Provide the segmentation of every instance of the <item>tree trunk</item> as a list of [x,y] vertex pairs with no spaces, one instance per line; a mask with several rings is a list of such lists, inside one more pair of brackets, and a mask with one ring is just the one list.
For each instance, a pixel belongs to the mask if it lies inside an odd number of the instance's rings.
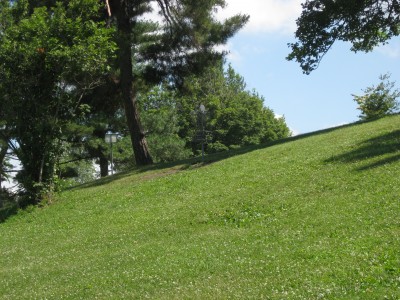
[[1,148],[0,153],[0,189],[2,188],[3,172],[5,171],[4,164],[5,159],[8,149],[9,148],[5,146]]
[[120,69],[120,79],[121,89],[125,111],[127,121],[136,162],[137,165],[147,165],[153,163],[148,147],[143,130],[141,126],[136,96],[136,92],[134,88],[132,57],[132,44],[131,40],[132,22],[130,17],[128,0],[119,0],[118,2],[119,6],[116,13],[118,28],[119,65]]
[[109,176],[108,175],[108,159],[106,157],[100,156],[99,160],[100,168],[100,176],[103,177]]

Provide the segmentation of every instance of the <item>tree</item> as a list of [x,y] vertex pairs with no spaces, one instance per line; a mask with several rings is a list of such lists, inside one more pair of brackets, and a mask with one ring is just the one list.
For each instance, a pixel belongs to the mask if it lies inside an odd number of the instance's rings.
[[352,95],[359,106],[358,108],[361,112],[360,118],[363,120],[368,120],[382,117],[388,114],[394,113],[398,109],[399,105],[397,100],[400,96],[400,90],[394,89],[395,85],[395,82],[389,82],[390,74],[380,75],[379,79],[382,81],[376,86],[367,87],[364,91],[364,95],[360,96]]
[[[179,100],[174,89],[173,89],[165,83],[151,87],[146,91],[143,89],[137,96],[143,128],[148,144],[154,162],[168,162],[188,158],[192,153],[186,146],[186,140],[178,135],[180,127],[178,123],[180,118],[178,108]],[[136,166],[132,154],[129,137],[124,131],[118,131],[122,133],[120,138],[114,146],[114,166],[118,171],[129,169]]]
[[317,68],[322,58],[329,50],[336,40],[350,42],[352,46],[351,50],[355,52],[360,51],[370,52],[375,46],[386,43],[390,38],[400,35],[400,2],[397,0],[371,0],[367,1],[353,0],[307,0],[302,5],[303,10],[301,15],[297,22],[298,27],[295,34],[298,42],[289,44],[292,51],[287,58],[299,62],[304,72],[308,74],[312,71]]
[[54,7],[49,8],[43,7],[35,8],[31,14],[26,1],[20,0],[10,6],[3,3],[14,17],[8,21],[7,26],[2,27],[0,37],[0,107],[1,117],[11,132],[9,142],[24,168],[18,177],[27,194],[27,203],[35,203],[40,201],[40,195],[51,187],[57,158],[62,151],[62,141],[66,125],[86,110],[81,104],[81,99],[86,92],[101,83],[101,75],[108,70],[108,62],[115,49],[115,45],[111,39],[113,31],[104,27],[104,23],[94,22],[93,18],[97,16],[99,9],[98,0],[72,0],[66,5],[59,3]]
[[[185,74],[197,72],[214,58],[222,56],[214,50],[215,46],[224,43],[247,22],[248,17],[239,15],[232,17],[223,23],[217,22],[213,16],[213,11],[218,7],[222,7],[226,4],[224,0],[191,1],[179,0],[106,0],[108,15],[115,17],[118,31],[117,40],[119,51],[118,57],[120,76],[120,84],[125,111],[137,165],[144,165],[152,163],[144,132],[140,120],[139,109],[137,103],[138,79],[142,78],[155,82],[167,77],[176,82]],[[148,23],[140,21],[139,17],[145,13],[151,11],[151,1],[158,4],[159,14],[164,17],[164,23],[154,27],[152,32],[144,34],[143,29],[148,27]]]
[[148,4],[137,1],[117,0],[111,2],[113,8],[112,12],[115,13],[116,17],[118,32],[117,42],[119,50],[118,58],[120,73],[120,85],[125,112],[132,143],[133,150],[135,154],[136,163],[139,165],[151,164],[153,161],[150,155],[144,133],[140,121],[139,111],[137,106],[136,93],[134,83],[132,53],[132,32],[134,25],[134,18],[137,17],[138,11],[142,13],[148,11]]
[[243,78],[230,66],[225,70],[222,60],[215,66],[210,68],[201,76],[192,76],[186,79],[184,87],[181,92],[180,104],[179,105],[180,124],[181,128],[180,133],[181,137],[186,138],[188,143],[192,142],[197,130],[196,119],[196,115],[192,113],[197,110],[201,104],[205,105],[207,112],[206,130],[210,132],[212,136],[207,151],[210,152],[224,150],[245,145],[257,144],[271,141],[289,136],[290,132],[283,118],[276,118],[272,110],[264,106],[264,98],[259,95],[254,91],[250,91],[246,90],[246,85]]
[[140,110],[143,118],[143,126],[148,137],[149,147],[153,157],[156,162],[163,162],[174,161],[187,158],[190,156],[191,152],[186,146],[185,139],[179,136],[179,123],[178,100],[175,91],[170,91],[162,85],[159,85],[152,88],[149,92],[140,94],[139,97]]
[[89,159],[99,165],[100,169],[100,177],[108,176],[109,172],[109,146],[105,141],[105,135],[107,131],[117,132],[126,134],[126,121],[120,101],[120,91],[118,85],[110,74],[106,74],[102,80],[105,83],[95,88],[82,98],[82,102],[90,108],[89,112],[79,119],[74,121],[71,125],[68,141],[73,145],[72,155],[76,160],[80,159],[85,160]]
[[6,142],[4,140],[0,139],[0,190],[2,187],[2,183],[6,178],[7,177],[6,172],[7,163],[6,161],[6,157],[8,150],[8,146]]

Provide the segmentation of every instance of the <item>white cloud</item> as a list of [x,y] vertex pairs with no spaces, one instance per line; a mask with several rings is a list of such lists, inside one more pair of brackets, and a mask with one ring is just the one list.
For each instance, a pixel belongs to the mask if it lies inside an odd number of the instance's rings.
[[291,136],[297,136],[301,134],[300,131],[297,130],[289,127],[290,133],[291,131]]
[[378,51],[387,56],[391,58],[400,58],[400,42],[396,42],[398,41],[394,42],[390,42],[389,44],[382,46],[378,48]]
[[[276,32],[288,34],[293,33],[296,28],[296,19],[300,16],[301,10],[301,3],[305,0],[226,0],[227,6],[223,9],[219,9],[216,15],[218,20],[223,20],[239,13],[250,15],[250,20],[242,30],[242,32],[253,33],[257,33]],[[163,23],[163,18],[158,14],[159,10],[157,3],[152,3],[153,12],[145,15],[141,18]]]
[[220,52],[224,51],[227,52],[227,59],[231,62],[240,62],[242,58],[239,52],[235,50],[233,44],[230,42],[226,43],[228,44],[219,45],[215,47],[215,51],[216,50]]
[[[292,137],[296,136],[301,134],[300,131],[289,126],[288,126]],[[276,114],[275,112],[275,119],[279,120],[284,118],[286,117],[282,114]]]
[[218,11],[217,18],[222,20],[238,13],[241,13],[250,15],[250,19],[243,31],[250,33],[280,32],[283,33],[292,33],[296,28],[296,24],[295,22],[301,12],[301,4],[302,0],[249,0],[245,1],[241,0],[227,0],[227,6],[225,9]]

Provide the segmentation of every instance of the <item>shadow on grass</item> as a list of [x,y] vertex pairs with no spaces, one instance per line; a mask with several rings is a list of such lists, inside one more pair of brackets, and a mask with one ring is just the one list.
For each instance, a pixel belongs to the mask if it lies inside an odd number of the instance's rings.
[[[365,122],[355,122],[357,123],[348,124],[340,126],[295,136],[257,145],[247,146],[237,149],[206,155],[203,162],[201,157],[196,157],[184,160],[166,163],[160,163],[142,167],[132,170],[119,173],[99,179],[95,181],[72,187],[69,189],[82,188],[89,188],[99,186],[134,175],[151,171],[164,170],[174,168],[176,172],[201,167],[236,156],[242,155],[254,151],[277,145],[295,141],[310,137],[328,133],[337,130],[358,125]],[[147,178],[159,177],[159,175],[150,176]],[[170,174],[175,172],[165,172],[165,174]]]
[[398,131],[391,132],[384,135],[366,140],[359,144],[359,147],[351,151],[333,157],[325,162],[332,163],[338,162],[341,163],[349,163],[358,162],[373,158],[377,158],[381,156],[385,156],[385,157],[374,162],[360,167],[356,169],[360,171],[366,170],[374,168],[387,164],[397,162],[400,158],[400,130],[396,130]]
[[[71,188],[87,188],[99,186],[136,174],[160,170],[158,171],[174,168],[176,172],[201,167],[236,156],[246,154],[258,150],[270,147],[324,134],[347,128],[353,127],[376,121],[375,119],[370,121],[360,121],[336,127],[329,128],[313,132],[303,134],[266,143],[257,145],[247,146],[237,149],[206,155],[203,162],[201,157],[196,157],[184,160],[166,163],[160,163],[142,167],[133,170],[121,172],[114,175],[105,177],[89,183],[73,187]],[[330,159],[329,162],[351,162],[394,152],[400,150],[400,130],[381,137],[363,142],[361,146],[355,150],[348,153],[336,156]],[[360,170],[376,167],[380,165],[396,161],[400,158],[400,154],[384,159],[376,163],[360,168]],[[148,176],[148,179],[160,176],[158,174],[153,176]],[[397,115],[388,116],[388,118],[399,116]],[[170,174],[175,172],[167,172],[164,174]]]
[[[177,161],[165,163],[160,163],[154,164],[147,166],[138,167],[132,170],[124,171],[110,176],[104,177],[94,181],[79,185],[67,189],[67,190],[79,188],[88,188],[95,187],[103,185],[137,174],[145,173],[155,171],[159,171],[161,172],[152,175],[146,176],[146,179],[150,179],[177,172],[200,167],[216,162],[220,160],[228,158],[232,156],[238,155],[237,150],[232,151],[228,151],[209,155],[205,156],[204,161],[198,157]],[[165,173],[161,171],[166,170]]]
[[18,212],[18,205],[14,204],[15,205],[7,205],[3,207],[0,208],[0,223],[1,223],[5,222],[8,218],[14,215]]
[[0,223],[4,222],[7,219],[18,212],[19,206],[16,200],[16,195],[4,188],[0,188]]

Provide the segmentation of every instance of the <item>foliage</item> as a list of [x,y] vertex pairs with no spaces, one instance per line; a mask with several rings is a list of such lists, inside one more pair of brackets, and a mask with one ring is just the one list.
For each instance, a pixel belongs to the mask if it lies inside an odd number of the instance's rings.
[[58,185],[57,189],[62,189],[66,186],[81,184],[95,180],[97,178],[94,163],[92,157],[86,156],[85,150],[82,146],[78,147],[76,144],[63,142],[63,150],[64,150],[57,163],[57,171]]
[[[142,23],[138,22],[133,29],[135,35],[134,41],[137,45],[134,51],[136,69],[142,71],[140,76],[148,82],[160,83],[165,79],[180,87],[187,76],[201,73],[207,66],[211,66],[222,57],[225,53],[215,50],[218,45],[224,44],[247,23],[249,16],[238,14],[221,21],[216,20],[214,12],[219,9],[223,9],[226,5],[225,0],[182,1],[161,0],[157,1],[157,5],[153,5],[153,9],[161,16],[164,22],[156,24],[147,21]],[[134,15],[147,11],[143,8],[135,10]],[[143,7],[151,1],[143,1]]]
[[[255,92],[246,91],[246,86],[243,78],[235,72],[230,65],[225,72],[221,64],[217,67],[211,68],[200,77],[195,75],[186,78],[184,87],[180,90],[169,82],[151,87],[145,86],[140,87],[143,92],[138,93],[138,102],[140,109],[141,121],[152,158],[157,162],[165,162],[183,159],[197,153],[198,142],[194,141],[194,137],[199,134],[198,117],[195,112],[201,102],[207,105],[206,127],[208,139],[207,152],[212,153],[237,148],[244,145],[257,144],[272,141],[289,136],[290,132],[283,118],[277,118],[271,109],[264,107],[264,99]],[[123,129],[123,127],[113,126],[116,132],[120,132],[122,138],[114,147],[114,162],[117,170],[125,170],[136,166],[132,157],[132,153],[129,149],[130,138]],[[103,138],[96,138],[92,135],[85,143],[93,149],[102,145],[103,153],[109,152],[107,146],[103,142],[106,125],[99,123],[103,127],[96,130],[103,133]],[[116,118],[109,115],[109,121]]]
[[[1,134],[0,137],[0,189],[3,181],[7,179],[8,179],[9,176],[8,176],[7,172],[10,166],[7,156],[8,148],[7,141],[5,141],[1,138]],[[2,131],[2,128],[0,128],[0,131]]]
[[264,98],[259,95],[254,91],[250,92],[246,90],[246,85],[243,78],[237,74],[230,65],[225,72],[223,69],[223,64],[222,63],[209,69],[203,76],[199,77],[192,76],[186,80],[182,93],[181,102],[179,106],[181,119],[180,120],[181,128],[180,135],[186,138],[188,142],[192,142],[194,137],[199,130],[195,114],[192,112],[197,111],[201,103],[206,107],[206,130],[210,132],[212,137],[209,147],[210,152],[217,152],[231,147],[263,143],[266,142],[289,136],[290,132],[283,118],[276,118],[272,110],[264,106]]
[[[110,145],[105,142],[105,136],[108,131],[120,134],[127,142],[131,142],[129,138],[126,138],[127,134],[125,114],[121,102],[121,93],[118,81],[115,77],[116,75],[111,72],[104,76],[104,84],[95,88],[82,98],[82,102],[90,107],[90,112],[74,124],[75,129],[73,132],[71,141],[76,149],[73,154],[78,158],[91,159],[100,167],[100,177],[109,176]],[[114,157],[118,156],[116,163],[120,171],[120,163],[125,165],[134,166],[135,162],[131,147],[127,144],[117,143],[118,153],[114,151]],[[133,160],[129,163],[127,160]]]
[[[115,23],[117,28],[116,41],[118,45],[118,59],[120,88],[135,159],[137,165],[145,165],[153,163],[141,123],[137,100],[137,94],[141,81],[155,83],[159,83],[166,78],[177,85],[181,84],[183,77],[189,74],[199,73],[204,67],[223,55],[215,50],[216,46],[226,43],[227,39],[234,35],[248,20],[247,16],[237,15],[222,22],[217,21],[214,15],[216,9],[224,7],[225,0],[205,0],[200,2],[163,0],[157,1],[133,1],[109,0],[107,13],[110,17],[109,24]],[[150,22],[144,19],[143,15],[153,10],[157,10],[163,21],[159,23]]]
[[379,79],[382,81],[376,86],[367,87],[364,91],[364,95],[361,96],[353,95],[354,99],[359,106],[358,108],[361,112],[360,118],[364,120],[368,120],[382,117],[388,114],[395,113],[399,106],[399,104],[397,100],[400,96],[400,90],[394,89],[395,85],[395,82],[389,82],[390,74],[380,75]]
[[[167,162],[174,161],[190,157],[191,151],[186,148],[185,140],[178,136],[179,127],[178,123],[177,98],[175,92],[167,88],[165,84],[161,84],[150,88],[147,92],[143,92],[138,95],[138,103],[140,107],[141,120],[146,137],[150,152],[154,162]],[[115,146],[114,158],[117,170],[125,170],[134,167],[138,167],[133,163],[132,152],[129,148],[129,136],[122,136]]]
[[170,92],[161,86],[156,86],[147,93],[141,96],[139,101],[141,108],[142,121],[146,134],[149,145],[150,151],[155,162],[163,162],[174,161],[186,158],[190,156],[190,150],[185,148],[186,144],[184,139],[179,136],[178,116],[176,95],[172,92]]
[[[77,150],[74,155],[96,157],[101,167],[101,175],[107,175],[108,167],[107,151],[103,142],[105,130],[104,123],[108,123],[109,128],[114,120],[121,119],[120,106],[116,105],[115,97],[96,97],[103,92],[117,91],[113,95],[120,95],[126,111],[125,115],[131,134],[131,140],[144,146],[147,142],[139,140],[143,135],[136,103],[136,93],[144,82],[156,82],[164,78],[176,84],[183,75],[197,72],[213,59],[222,55],[214,50],[216,46],[224,43],[246,23],[248,16],[237,15],[222,22],[217,21],[213,14],[216,8],[225,6],[224,0],[208,0],[198,4],[187,1],[157,1],[157,8],[151,6],[151,1],[109,1],[112,15],[107,19],[104,3],[97,0],[80,0],[66,1],[44,0],[39,1],[17,0],[13,1],[0,1],[0,87],[0,122],[13,132],[5,140],[22,163],[23,169],[17,177],[27,193],[29,201],[36,202],[43,191],[53,190],[54,175],[67,142],[74,144]],[[159,161],[170,160],[172,156],[183,157],[188,154],[181,150],[183,143],[175,133],[175,127],[171,127],[172,132],[162,136],[164,150],[160,151],[153,147]],[[159,10],[166,22],[157,23],[145,20],[141,16],[154,8]],[[117,43],[119,47],[118,60],[111,60]],[[170,112],[165,111],[160,119],[171,118]],[[125,133],[118,124],[114,129]],[[105,89],[97,88],[107,82]],[[156,140],[160,145],[161,134]],[[164,153],[168,144],[169,154]],[[118,61],[119,69],[115,69]]]
[[[63,136],[64,125],[86,110],[80,104],[80,100],[86,91],[101,83],[99,79],[101,74],[108,70],[108,61],[116,48],[111,39],[113,31],[104,27],[104,23],[97,23],[93,21],[99,10],[98,2],[94,0],[74,0],[64,6],[60,3],[50,8],[43,7],[35,8],[31,15],[25,1],[20,0],[9,9],[13,12],[18,11],[18,17],[5,27],[0,37],[0,93],[1,97],[0,110],[2,117],[13,131],[12,140],[23,169],[18,178],[23,185],[31,201],[37,201],[42,189],[47,191],[52,183],[57,158],[62,151],[60,140]],[[81,4],[91,2],[91,6]]]
[[62,193],[52,206],[18,214],[0,225],[0,295],[5,299],[96,299],[274,299],[399,299],[399,255],[400,243],[399,226],[400,162],[398,148],[400,141],[400,116],[395,115],[375,121],[298,136],[265,148],[257,147],[242,148],[239,156],[232,156],[232,151],[205,157],[212,164],[194,165],[196,159],[183,165],[142,168]]
[[126,128],[120,123],[123,119],[120,112],[116,111],[113,113],[105,113],[105,111],[99,110],[96,107],[78,123],[74,124],[75,132],[69,137],[74,139],[69,141],[72,146],[70,155],[77,160],[90,162],[90,165],[94,163],[98,165],[100,169],[100,176],[104,177],[109,175],[109,161],[110,155],[109,146],[105,141],[105,136],[108,131],[119,132]]
[[297,22],[298,27],[296,33],[297,42],[289,44],[292,51],[287,58],[290,60],[295,60],[299,62],[304,72],[308,74],[317,67],[323,57],[333,45],[335,41],[344,41],[352,43],[352,51],[370,51],[376,46],[384,43],[393,37],[399,36],[400,32],[400,3],[396,0],[387,0],[383,1],[377,0],[366,1],[352,0],[340,0],[336,1],[326,0],[308,0],[302,4],[303,10],[301,15]]

